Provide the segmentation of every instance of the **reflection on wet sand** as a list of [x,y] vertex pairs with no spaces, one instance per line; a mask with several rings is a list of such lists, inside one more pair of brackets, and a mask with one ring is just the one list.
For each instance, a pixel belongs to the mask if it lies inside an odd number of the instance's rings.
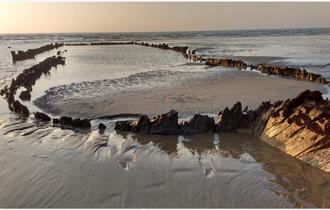
[[330,175],[327,173],[313,167],[302,161],[296,159],[275,148],[269,146],[251,135],[234,133],[221,133],[220,135],[216,134],[206,134],[190,136],[165,136],[156,136],[134,135],[134,139],[144,146],[151,142],[170,155],[179,153],[177,145],[180,141],[184,147],[188,149],[191,154],[195,156],[200,156],[203,154],[213,154],[236,159],[247,162],[255,162],[260,163],[263,169],[275,177],[269,181],[283,187],[286,191],[284,192],[280,189],[273,188],[272,191],[278,195],[284,196],[297,207],[302,207],[304,202],[312,203],[320,207],[330,207]]
[[[5,193],[0,196],[0,206],[20,206],[45,207],[43,203],[30,202],[34,199],[40,199],[52,203],[52,207],[71,207],[75,206],[106,207],[124,207],[141,207],[260,207],[264,206],[273,207],[330,207],[330,175],[288,155],[264,143],[253,136],[235,133],[205,134],[190,136],[163,136],[135,134],[122,132],[115,132],[109,123],[107,132],[103,133],[96,131],[84,133],[67,130],[45,124],[39,124],[31,119],[26,121],[6,116],[0,119],[1,135],[1,145],[0,161],[3,166],[0,176],[0,191],[7,192],[8,185],[17,190],[15,194]],[[72,196],[67,203],[61,200],[55,200],[51,197],[45,197],[52,187],[56,188],[54,195],[61,196],[65,194]],[[82,194],[92,195],[96,194],[99,196],[88,196],[84,202],[75,203],[76,200],[82,200]],[[78,184],[71,188],[69,183],[77,183],[77,179],[86,184]],[[115,198],[107,198],[107,194],[117,194]],[[57,189],[58,182],[67,187]],[[22,189],[22,182],[31,184]],[[38,167],[25,167],[25,165],[37,165]],[[100,198],[104,199],[103,204],[98,203]],[[75,172],[73,168],[79,168],[79,173]],[[34,177],[38,173],[42,177]],[[42,188],[43,184],[50,188]],[[83,193],[76,195],[77,191]]]

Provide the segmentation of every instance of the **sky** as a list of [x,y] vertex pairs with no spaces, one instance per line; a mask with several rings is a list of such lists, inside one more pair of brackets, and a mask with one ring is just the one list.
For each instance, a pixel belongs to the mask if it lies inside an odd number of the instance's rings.
[[133,3],[123,2],[119,3],[111,2],[94,3],[86,2],[48,2],[44,3],[32,2],[0,2],[0,33],[49,33],[82,32],[120,32],[177,31],[212,30],[250,29],[273,28],[299,28],[322,27],[330,27],[330,3],[258,3],[224,3],[226,2],[218,3],[168,3],[153,2]]

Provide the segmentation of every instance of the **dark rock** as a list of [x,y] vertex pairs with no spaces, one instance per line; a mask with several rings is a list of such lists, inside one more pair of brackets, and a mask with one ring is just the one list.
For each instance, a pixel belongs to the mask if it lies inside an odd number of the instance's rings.
[[184,46],[178,46],[170,47],[166,44],[165,43],[159,44],[153,44],[142,42],[140,43],[136,42],[132,42],[132,44],[139,45],[147,47],[151,47],[165,50],[170,50],[181,53],[181,54],[187,58],[188,58],[188,54],[187,53],[188,47]]
[[72,126],[73,119],[70,117],[63,116],[61,117],[60,117],[59,121],[61,125]]
[[243,111],[243,112],[247,112],[248,110],[248,106],[246,106],[244,110]]
[[102,133],[106,130],[106,126],[102,123],[101,122],[98,126],[99,131]]
[[199,133],[214,132],[215,130],[215,124],[214,119],[213,117],[209,117],[205,115],[196,114],[195,116],[188,121],[186,121],[181,124],[180,125],[180,134],[184,134],[189,135]]
[[7,93],[8,90],[6,85],[4,88],[0,90],[0,95],[3,96]]
[[175,110],[171,110],[170,112],[156,116],[150,121],[149,117],[145,115],[143,115],[137,120],[122,121],[116,122],[115,129],[115,130],[128,131],[136,132],[140,132],[148,134],[149,134],[172,135],[181,133],[180,132],[180,128],[178,124],[178,114]]
[[35,55],[45,52],[49,50],[55,49],[63,46],[65,44],[54,43],[56,44],[50,44],[43,46],[39,48],[33,49],[29,49],[26,51],[22,51],[14,52],[16,51],[11,51],[11,53],[13,61],[14,62],[22,60],[30,59],[35,57]]
[[49,122],[51,121],[51,118],[46,114],[40,112],[36,112],[34,113],[35,119],[42,121]]
[[[117,122],[115,129],[124,131],[141,132],[143,127],[143,132],[147,134],[175,135],[180,134],[191,134],[202,133],[217,130],[215,131],[231,132],[243,129],[247,132],[256,136],[267,143],[284,151],[289,154],[307,162],[316,167],[328,172],[330,172],[330,161],[329,157],[330,153],[330,136],[330,101],[322,98],[322,92],[306,90],[293,99],[289,99],[285,101],[279,101],[272,103],[269,101],[263,102],[256,110],[249,110],[245,108],[243,113],[241,103],[237,102],[231,109],[227,108],[219,112],[220,119],[218,123],[214,126],[214,119],[207,116],[197,115],[187,122],[183,122],[179,125],[177,124],[178,118],[177,112],[173,110],[171,112],[159,115],[150,121],[148,117],[144,116],[137,120]],[[282,71],[280,68],[276,70]]]
[[178,114],[175,110],[171,110],[170,112],[156,116],[150,123],[151,123],[149,133],[152,134],[157,134],[168,135],[179,134],[180,132],[179,126],[178,123]]
[[81,124],[83,128],[90,128],[91,126],[90,120],[86,119],[83,119]]
[[220,118],[219,122],[217,124],[217,131],[230,132],[231,132],[240,127],[243,120],[244,115],[242,111],[242,106],[240,102],[237,102],[231,109],[227,108],[224,109],[219,116]]
[[132,120],[129,120],[127,121],[117,121],[114,128],[115,130],[126,131],[131,131],[132,129],[132,128],[131,124],[136,121]]
[[58,124],[62,126],[66,126],[71,127],[84,129],[91,128],[91,125],[90,120],[86,119],[79,119],[81,118],[74,119],[70,118],[72,117],[62,116],[59,120],[55,119],[53,119],[53,123],[56,124]]
[[268,74],[281,75],[279,76],[291,77],[303,80],[313,81],[318,82],[322,84],[327,84],[327,80],[324,78],[319,74],[308,72],[304,69],[297,68],[293,68],[282,66],[275,66],[263,65],[259,65],[255,68],[262,73]]
[[21,104],[18,100],[14,100],[13,102],[9,104],[9,109],[14,112],[25,118],[29,117],[29,113],[30,115],[28,108],[26,106]]
[[26,90],[24,92],[23,90],[20,94],[19,98],[24,101],[30,101],[31,100],[31,96],[30,91]]
[[73,119],[72,121],[72,125],[73,127],[82,128],[90,128],[91,126],[90,121],[87,119],[81,119],[77,118],[79,119]]
[[57,118],[53,118],[53,124],[57,125],[60,124],[60,120]]
[[151,121],[147,115],[143,115],[137,120],[122,121],[116,122],[115,130],[127,131],[136,132],[141,132],[147,134],[172,135],[182,134],[189,135],[197,133],[214,132],[215,130],[215,126],[214,119],[210,117],[203,115],[196,115],[190,120],[186,122],[182,122],[179,126],[178,121],[178,114],[175,110],[171,110],[170,112],[156,116]]
[[25,118],[28,118],[30,114],[29,110],[26,106],[22,105],[21,106],[20,111],[20,115]]
[[207,58],[205,59],[205,63],[206,65],[215,66],[234,67],[241,69],[245,69],[247,68],[247,64],[243,61],[239,60],[227,59],[228,58],[222,59],[211,58]]
[[131,124],[132,128],[132,131],[139,132],[148,133],[150,129],[151,125],[151,123],[149,117],[147,115],[144,115],[140,116],[139,120],[134,122]]
[[151,127],[151,123],[149,117],[146,115],[142,115],[138,120],[134,120],[122,121],[116,122],[115,129],[116,130],[129,131],[136,132],[149,133],[150,127]]
[[31,96],[32,86],[35,84],[36,80],[40,78],[42,74],[48,73],[52,67],[55,67],[60,64],[63,65],[65,64],[65,58],[60,56],[53,56],[48,58],[47,58],[38,64],[26,69],[15,78],[17,79],[12,79],[10,86],[6,86],[0,91],[1,95],[5,98],[8,104],[9,109],[14,112],[21,115],[23,117],[29,117],[29,112],[28,108],[20,103],[19,101],[15,100],[14,96],[19,88],[24,87],[27,89],[21,92],[19,98],[22,100],[31,100]]
[[279,112],[283,111],[283,115],[286,117],[287,117],[293,113],[295,109],[296,108],[300,106],[304,103],[308,101],[313,101],[317,103],[320,103],[322,100],[323,102],[322,93],[318,91],[314,91],[306,90],[298,95],[297,97],[292,99],[293,100],[288,100],[284,103],[283,104],[281,109],[278,109],[272,113],[273,118],[274,117],[279,115]]

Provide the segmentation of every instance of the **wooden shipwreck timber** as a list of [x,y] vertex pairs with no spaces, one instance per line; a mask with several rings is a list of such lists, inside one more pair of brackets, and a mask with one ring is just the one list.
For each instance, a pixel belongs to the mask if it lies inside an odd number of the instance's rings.
[[64,44],[60,43],[57,43],[53,44],[48,44],[38,48],[34,49],[29,49],[25,51],[11,51],[11,54],[13,62],[29,59],[33,58],[37,55],[50,50],[59,48],[60,47],[64,46]]
[[24,117],[29,117],[30,112],[29,112],[28,108],[15,99],[15,95],[19,88],[23,87],[27,90],[22,91],[19,97],[22,100],[30,100],[31,97],[32,87],[41,76],[42,74],[46,74],[50,71],[52,67],[56,67],[58,65],[65,65],[65,58],[60,56],[52,56],[37,64],[29,68],[23,70],[23,72],[18,75],[15,79],[12,79],[11,84],[4,87],[0,92],[1,96],[4,96],[8,104],[9,109],[14,112]]
[[134,132],[150,135],[188,135],[211,132],[242,132],[251,134],[257,137],[271,145],[280,149],[289,154],[307,162],[312,165],[330,173],[330,101],[322,99],[322,94],[318,91],[314,91],[306,90],[296,97],[285,101],[278,101],[273,103],[267,102],[262,102],[258,108],[254,110],[242,109],[241,101],[234,104],[232,108],[226,108],[219,112],[217,123],[213,117],[205,115],[195,114],[190,120],[178,122],[178,114],[175,110],[162,114],[156,116],[151,119],[146,115],[142,115],[139,119],[116,122],[115,129],[119,131]]

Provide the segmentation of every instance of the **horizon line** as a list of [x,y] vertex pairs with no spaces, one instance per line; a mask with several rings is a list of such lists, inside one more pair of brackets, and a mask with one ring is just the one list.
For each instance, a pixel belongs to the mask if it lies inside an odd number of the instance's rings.
[[330,25],[325,27],[282,27],[268,28],[270,27],[260,28],[232,29],[212,29],[208,30],[206,29],[186,30],[179,30],[159,31],[135,31],[107,32],[25,32],[5,33],[1,33],[0,31],[0,35],[5,35],[26,34],[75,34],[91,34],[112,33],[165,33],[194,32],[210,32],[231,31],[246,31],[267,30],[285,30],[304,29],[330,29]]

